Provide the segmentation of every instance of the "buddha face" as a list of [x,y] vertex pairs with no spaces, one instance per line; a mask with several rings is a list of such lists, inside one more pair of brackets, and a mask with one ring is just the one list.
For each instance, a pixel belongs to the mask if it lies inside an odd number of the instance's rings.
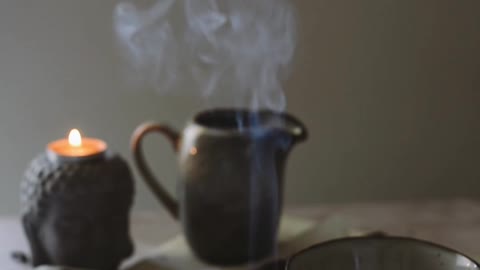
[[122,194],[108,193],[99,193],[77,196],[73,199],[62,197],[54,197],[50,199],[45,215],[37,220],[35,226],[36,236],[29,240],[37,243],[31,243],[33,253],[38,252],[41,256],[33,256],[35,265],[35,257],[44,261],[36,263],[69,266],[102,270],[113,270],[117,269],[122,260],[131,255],[133,247],[129,234],[129,214],[130,203],[125,198],[121,198]]

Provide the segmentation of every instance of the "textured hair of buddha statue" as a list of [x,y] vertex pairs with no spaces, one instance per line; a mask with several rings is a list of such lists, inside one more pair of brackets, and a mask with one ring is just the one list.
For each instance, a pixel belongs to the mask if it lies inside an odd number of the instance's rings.
[[30,245],[33,266],[45,264],[110,270],[118,267],[119,263],[134,252],[129,233],[129,212],[133,202],[134,186],[133,179],[127,163],[118,155],[107,155],[103,158],[94,160],[86,160],[79,162],[58,162],[50,160],[45,152],[34,159],[26,171],[21,187],[22,223]]

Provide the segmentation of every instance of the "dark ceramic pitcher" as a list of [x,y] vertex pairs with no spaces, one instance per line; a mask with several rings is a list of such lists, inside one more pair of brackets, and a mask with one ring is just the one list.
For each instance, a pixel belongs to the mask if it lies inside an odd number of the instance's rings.
[[[193,252],[201,259],[206,262],[219,265],[230,265],[241,264],[262,259],[272,254],[275,248],[279,219],[282,207],[283,179],[286,158],[293,145],[306,139],[307,131],[304,125],[291,115],[269,111],[253,111],[233,109],[216,109],[198,113],[180,134],[168,126],[151,123],[145,123],[138,127],[132,138],[132,149],[136,164],[147,184],[174,217],[180,218],[187,241]],[[153,132],[163,134],[170,140],[177,154],[179,167],[178,201],[170,196],[155,178],[146,163],[141,146],[143,136]]]

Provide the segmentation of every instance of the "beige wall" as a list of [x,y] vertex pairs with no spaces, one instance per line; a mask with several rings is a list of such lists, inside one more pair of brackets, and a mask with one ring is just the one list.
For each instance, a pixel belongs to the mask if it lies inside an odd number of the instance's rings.
[[[292,152],[287,175],[287,198],[290,203],[302,203],[452,196],[464,195],[479,196],[480,182],[480,124],[480,2],[476,0],[442,0],[414,1],[393,0],[344,1],[296,0],[301,20],[301,36],[294,74],[287,84],[289,110],[304,120],[310,128],[310,141]],[[34,1],[22,0],[0,1],[0,189],[0,213],[14,213],[18,211],[18,188],[22,173],[31,158],[50,140],[63,136],[69,128],[78,127],[88,134],[107,140],[111,147],[128,156],[129,133],[143,119],[166,120],[179,128],[188,117],[203,105],[193,98],[177,96],[159,96],[149,91],[139,92],[129,91],[119,72],[119,60],[114,51],[111,23],[112,0],[93,1],[53,0]],[[152,138],[146,143],[153,148],[148,154],[157,165],[157,171],[173,189],[175,175],[173,155],[168,143]],[[137,208],[159,208],[143,184],[138,184]]]

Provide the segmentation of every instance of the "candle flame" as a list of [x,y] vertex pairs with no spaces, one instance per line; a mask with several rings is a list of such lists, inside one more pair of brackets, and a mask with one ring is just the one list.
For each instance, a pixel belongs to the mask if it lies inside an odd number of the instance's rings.
[[80,133],[78,129],[72,129],[69,133],[68,137],[68,141],[71,146],[76,147],[80,147],[82,144],[82,138]]

